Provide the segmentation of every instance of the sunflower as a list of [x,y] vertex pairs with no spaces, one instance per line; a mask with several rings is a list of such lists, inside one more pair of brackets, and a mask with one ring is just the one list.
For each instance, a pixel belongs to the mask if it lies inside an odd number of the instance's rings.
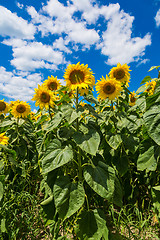
[[153,95],[155,89],[156,83],[156,81],[150,81],[145,84],[147,89],[144,91],[148,93],[148,95]]
[[4,114],[3,113],[5,114],[9,112],[9,104],[5,102],[3,101],[5,100],[0,100],[0,114]]
[[30,114],[31,110],[31,109],[30,105],[26,102],[17,100],[18,101],[15,101],[11,109],[11,111],[12,115],[16,118],[20,118],[20,117],[24,118],[28,116]]
[[55,91],[59,89],[61,87],[60,80],[57,80],[57,77],[53,77],[52,74],[50,78],[48,75],[48,79],[43,82],[45,83],[41,84],[49,90],[54,91]]
[[90,68],[88,68],[88,65],[81,64],[81,66],[79,62],[76,64],[69,64],[64,75],[64,78],[69,89],[70,89],[73,91],[74,91],[78,88],[81,92],[82,89],[88,89],[90,85],[91,89],[93,87],[95,83],[95,79],[92,72]]
[[126,64],[121,65],[119,62],[117,65],[117,67],[113,67],[109,73],[109,77],[111,78],[115,78],[116,80],[121,82],[122,83],[126,84],[128,87],[129,78],[130,80],[130,75],[129,71],[132,71],[130,70],[129,70],[129,66]]
[[5,136],[5,132],[3,133],[1,133],[0,136],[0,144],[3,145],[7,145],[8,143],[9,137]]
[[136,93],[134,91],[130,93],[129,98],[129,104],[130,106],[134,106],[137,98]]
[[43,85],[41,87],[39,84],[37,89],[35,89],[35,94],[33,98],[30,100],[35,101],[36,101],[35,106],[39,106],[41,109],[45,108],[47,110],[49,107],[50,106],[52,107],[54,104],[54,102],[56,99],[52,91],[51,90],[47,90]]
[[120,95],[120,93],[122,90],[121,84],[120,82],[115,80],[116,79],[110,79],[106,74],[106,78],[104,78],[103,75],[100,81],[99,79],[97,83],[96,84],[96,89],[99,94],[99,98],[102,99],[106,99],[108,96],[109,100],[112,100],[116,98]]

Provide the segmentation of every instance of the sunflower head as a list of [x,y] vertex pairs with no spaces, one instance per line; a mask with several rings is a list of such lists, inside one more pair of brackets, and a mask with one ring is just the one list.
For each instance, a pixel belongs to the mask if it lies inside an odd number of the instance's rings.
[[41,87],[39,84],[37,89],[35,89],[35,93],[32,99],[30,100],[35,101],[36,101],[35,105],[40,107],[41,109],[45,108],[47,110],[49,107],[50,106],[52,107],[54,104],[54,102],[56,99],[52,91],[51,90],[47,90],[43,85]]
[[31,108],[30,106],[27,102],[21,101],[17,100],[19,101],[15,101],[11,109],[11,111],[12,115],[16,118],[22,118],[20,117],[24,118],[27,117],[30,113],[31,112]]
[[56,91],[61,87],[60,80],[57,80],[57,77],[53,77],[52,74],[50,78],[48,75],[48,79],[44,81],[43,86],[46,87],[47,90]]
[[102,75],[101,81],[100,79],[96,84],[96,89],[99,94],[99,98],[102,99],[110,98],[108,99],[111,100],[112,100],[116,98],[120,95],[120,93],[122,90],[121,84],[120,82],[115,80],[116,79],[110,79],[106,74],[106,78],[105,79]]
[[129,66],[126,64],[121,65],[119,62],[117,65],[117,67],[113,67],[109,73],[109,77],[111,78],[115,78],[116,80],[121,82],[122,83],[126,84],[128,86],[129,81],[130,77],[130,75],[129,71],[132,71],[130,70],[129,70]]
[[149,96],[150,95],[153,95],[155,89],[156,83],[156,81],[150,81],[145,84],[146,88],[145,92],[147,92]]
[[130,93],[129,98],[129,104],[130,106],[134,106],[137,98],[136,93],[134,91]]
[[0,114],[5,114],[9,112],[9,104],[4,101],[5,100],[0,100]]
[[90,85],[91,89],[92,88],[95,82],[95,80],[92,72],[90,68],[88,68],[88,65],[83,65],[85,64],[76,63],[78,64],[69,64],[69,65],[66,70],[64,76],[64,78],[66,82],[66,84],[70,90],[74,91],[78,88],[80,90],[84,89],[88,89]]
[[0,144],[4,145],[8,145],[8,143],[9,137],[5,136],[5,132],[3,133],[1,133],[0,136]]

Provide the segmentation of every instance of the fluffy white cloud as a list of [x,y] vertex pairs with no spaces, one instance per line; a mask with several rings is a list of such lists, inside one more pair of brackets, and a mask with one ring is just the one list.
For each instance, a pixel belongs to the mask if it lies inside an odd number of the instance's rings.
[[158,28],[160,25],[160,8],[157,12],[155,17],[156,25]]
[[12,13],[11,11],[6,8],[2,6],[0,6],[0,35],[5,36],[20,38],[25,39],[33,39],[35,34],[36,30],[35,26],[32,24],[27,22],[27,21],[20,17],[18,17],[16,13]]
[[40,42],[30,42],[24,41],[17,39],[12,39],[8,40],[4,40],[3,42],[4,44],[12,46],[13,52],[13,57],[15,57],[11,60],[11,64],[19,70],[26,71],[33,71],[36,69],[44,68],[49,69],[53,69],[53,70],[57,69],[57,66],[65,62],[62,52],[58,51],[55,51],[52,46],[43,44]]
[[132,25],[134,18],[134,17],[126,13],[122,10],[123,11],[118,11],[113,14],[107,23],[106,30],[102,34],[103,41],[98,45],[97,44],[97,48],[101,49],[102,54],[106,55],[108,58],[107,64],[111,65],[115,65],[119,62],[123,64],[124,63],[129,63],[131,62],[140,60],[144,53],[146,46],[150,45],[151,43],[151,36],[150,34],[146,34],[143,38],[137,37],[132,38]]
[[6,69],[5,68],[1,66],[0,69],[0,94],[6,96],[12,100],[17,100],[17,99],[26,101],[30,101],[33,96],[34,92],[34,88],[37,88],[37,84],[41,84],[42,77],[40,74],[36,73],[32,74],[28,73],[20,73],[25,76],[19,76],[21,75],[12,72],[6,71]]

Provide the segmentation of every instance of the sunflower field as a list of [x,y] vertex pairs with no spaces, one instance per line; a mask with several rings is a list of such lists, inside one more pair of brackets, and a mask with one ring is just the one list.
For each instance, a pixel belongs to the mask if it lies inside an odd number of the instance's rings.
[[[21,239],[58,239],[101,240],[142,239],[160,239],[160,233],[160,105],[160,66],[152,66],[150,70],[158,70],[158,77],[153,79],[148,76],[143,79],[139,88],[135,93],[128,90],[130,79],[130,67],[126,64],[118,64],[110,70],[110,72],[95,83],[95,78],[89,66],[78,63],[69,65],[65,71],[64,78],[66,85],[62,86],[57,77],[51,76],[36,88],[32,100],[39,109],[36,113],[32,112],[30,106],[27,102],[18,100],[8,103],[0,99],[0,239],[8,240]],[[97,92],[97,97],[94,97],[93,90],[94,86]]]

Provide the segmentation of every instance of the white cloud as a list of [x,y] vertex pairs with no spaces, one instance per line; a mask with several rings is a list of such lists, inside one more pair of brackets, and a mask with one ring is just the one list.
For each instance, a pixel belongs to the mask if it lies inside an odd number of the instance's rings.
[[18,2],[16,2],[18,8],[23,9],[24,5]]
[[55,49],[59,49],[59,50],[64,52],[67,53],[72,53],[72,51],[64,45],[68,44],[69,43],[65,43],[67,42],[61,37],[57,39],[53,42],[53,48]]
[[119,62],[122,64],[140,60],[144,53],[146,46],[150,45],[151,43],[151,36],[150,34],[146,34],[143,38],[137,37],[132,38],[131,33],[132,35],[132,25],[134,18],[122,10],[114,13],[107,23],[106,30],[102,34],[103,41],[98,45],[97,44],[97,48],[100,48],[103,55],[106,55],[108,58],[107,64],[111,65],[115,65]]
[[11,60],[11,64],[19,70],[26,71],[33,71],[36,69],[44,68],[49,69],[53,69],[53,70],[57,69],[57,66],[65,62],[62,52],[58,51],[55,51],[52,46],[43,44],[40,42],[28,42],[17,39],[11,39],[9,40],[4,40],[3,43],[7,45],[12,46],[13,53],[13,57],[15,57]]
[[160,25],[160,8],[157,12],[155,17],[156,25],[158,28]]
[[6,36],[19,38],[26,39],[33,39],[35,34],[36,30],[35,26],[32,24],[27,22],[27,21],[20,17],[18,17],[16,13],[12,13],[11,11],[6,8],[2,6],[0,6],[0,36],[1,34],[4,38]]
[[25,77],[23,77],[18,74],[11,72],[8,71],[3,67],[1,65],[0,70],[0,94],[6,96],[11,100],[17,100],[17,99],[26,101],[30,101],[33,96],[34,92],[34,88],[37,88],[37,84],[41,84],[42,76],[38,73],[31,74],[29,73],[24,73]]

